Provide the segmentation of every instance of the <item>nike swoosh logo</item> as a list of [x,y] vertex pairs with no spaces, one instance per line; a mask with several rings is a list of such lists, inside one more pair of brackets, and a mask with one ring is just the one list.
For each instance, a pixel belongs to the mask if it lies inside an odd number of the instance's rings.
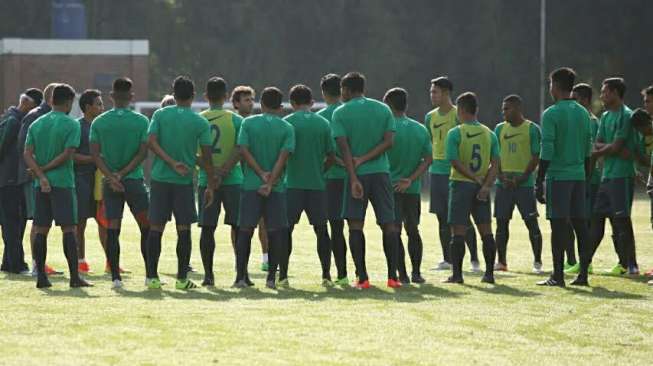
[[467,138],[473,138],[478,136],[484,133],[482,132],[481,132],[474,134],[466,133]]
[[226,116],[226,113],[225,115],[221,115],[207,120],[210,122],[221,118],[222,118]]
[[521,135],[521,133],[519,133],[512,135],[507,135],[509,134],[504,135],[504,137],[506,140],[511,139],[517,136]]
[[445,123],[437,124],[433,124],[433,128],[436,129],[441,127],[447,124],[446,121]]

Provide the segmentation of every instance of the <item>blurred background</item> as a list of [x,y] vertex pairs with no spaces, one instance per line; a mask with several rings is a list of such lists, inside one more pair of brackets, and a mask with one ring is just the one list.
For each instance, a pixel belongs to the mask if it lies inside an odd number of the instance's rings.
[[653,33],[651,29],[653,0],[530,0],[321,0],[247,0],[233,1],[197,0],[1,0],[0,5],[0,99],[3,109],[14,103],[20,91],[31,86],[42,87],[50,81],[68,81],[79,92],[86,88],[98,88],[107,92],[114,76],[131,76],[137,84],[136,94],[138,101],[158,101],[170,88],[171,80],[178,74],[191,75],[201,92],[207,78],[214,75],[224,76],[231,87],[240,84],[252,85],[259,92],[263,86],[275,85],[286,91],[295,83],[308,84],[319,97],[319,78],[328,72],[362,71],[368,78],[368,96],[380,98],[390,87],[401,86],[409,91],[409,114],[419,120],[431,108],[428,90],[433,76],[448,75],[454,83],[454,95],[470,89],[480,96],[480,119],[491,126],[499,120],[501,99],[507,94],[518,93],[524,98],[527,117],[537,121],[541,107],[550,104],[545,82],[549,71],[559,66],[574,66],[581,80],[590,83],[598,96],[601,79],[610,76],[623,76],[628,84],[627,103],[633,107],[641,104],[640,90],[653,82]]

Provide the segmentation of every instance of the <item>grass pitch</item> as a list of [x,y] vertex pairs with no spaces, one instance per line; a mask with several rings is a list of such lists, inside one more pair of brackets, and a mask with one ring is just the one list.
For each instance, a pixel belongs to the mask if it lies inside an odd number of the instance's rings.
[[[393,290],[385,287],[385,264],[379,231],[370,215],[366,229],[368,267],[374,289],[362,292],[351,289],[322,289],[314,234],[305,220],[296,229],[290,272],[291,290],[272,291],[264,288],[264,274],[258,270],[260,262],[258,239],[254,238],[250,271],[257,288],[239,291],[229,288],[234,278],[233,257],[226,226],[218,227],[216,258],[216,288],[186,292],[173,289],[176,264],[174,227],[170,224],[164,237],[160,271],[167,284],[162,291],[147,291],[143,284],[144,270],[139,249],[139,230],[130,218],[124,225],[121,238],[123,266],[134,272],[125,277],[125,289],[117,292],[110,289],[110,276],[103,274],[103,255],[92,223],[87,230],[87,257],[95,273],[88,276],[96,285],[89,289],[68,289],[67,277],[54,277],[52,290],[38,291],[32,278],[0,273],[0,364],[31,364],[65,365],[128,364],[164,365],[181,364],[266,365],[287,364],[368,364],[372,365],[453,364],[506,365],[540,364],[607,365],[625,361],[634,365],[653,363],[653,290],[643,277],[625,278],[595,275],[590,278],[593,288],[538,288],[534,283],[546,276],[531,274],[532,257],[526,229],[516,212],[512,221],[508,257],[511,272],[497,274],[497,285],[481,285],[479,276],[467,272],[465,286],[440,284],[448,273],[428,270],[441,258],[435,216],[428,213],[428,205],[424,201],[421,230],[425,247],[423,272],[428,284]],[[645,199],[636,201],[633,214],[641,270],[653,266],[652,231],[649,222],[649,202]],[[54,229],[49,241],[48,262],[60,270],[66,268],[59,231]],[[595,271],[611,267],[616,261],[608,231],[595,261]],[[542,218],[545,269],[551,269],[549,224]],[[193,227],[193,265],[201,272],[198,229]],[[350,280],[355,272],[348,253]],[[202,274],[197,272],[190,277],[201,283]]]

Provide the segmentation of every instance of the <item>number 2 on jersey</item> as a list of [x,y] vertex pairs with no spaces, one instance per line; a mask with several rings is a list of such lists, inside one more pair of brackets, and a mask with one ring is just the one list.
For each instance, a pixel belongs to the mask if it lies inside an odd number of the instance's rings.
[[220,154],[221,150],[218,146],[220,135],[220,130],[218,126],[216,125],[211,125],[211,132],[212,132],[214,136],[212,144],[212,153],[215,154]]

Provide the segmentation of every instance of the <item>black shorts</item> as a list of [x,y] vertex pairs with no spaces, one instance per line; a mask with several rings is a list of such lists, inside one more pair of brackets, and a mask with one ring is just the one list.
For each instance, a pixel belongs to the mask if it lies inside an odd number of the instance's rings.
[[77,202],[77,211],[79,220],[85,220],[89,218],[95,217],[96,209],[96,202],[94,198],[94,193],[95,175],[92,173],[76,173],[75,178],[75,186]]
[[298,223],[302,212],[306,212],[310,224],[316,226],[325,225],[327,220],[327,192],[318,190],[296,189],[292,189],[288,188],[286,193],[287,197],[287,204],[288,222],[290,225],[294,225]]
[[512,214],[516,205],[523,220],[525,221],[532,218],[537,218],[538,216],[537,206],[533,187],[518,187],[514,189],[508,189],[502,186],[496,186],[494,216],[498,219],[508,220],[512,218]]
[[487,224],[491,223],[491,205],[489,197],[486,201],[480,201],[476,197],[481,187],[478,183],[459,181],[451,181],[449,189],[449,209],[448,222],[452,225],[462,225],[469,226],[470,222],[470,214],[477,225],[482,224]]
[[439,174],[430,174],[430,212],[436,214],[439,220],[447,221],[449,212],[448,208],[449,194],[449,175]]
[[404,223],[407,227],[418,226],[420,222],[421,208],[421,198],[420,194],[408,193],[394,193],[395,215],[395,222],[398,226]]
[[71,226],[78,224],[77,203],[75,188],[68,188],[52,187],[50,193],[43,193],[38,186],[35,190],[35,199],[34,226],[50,227],[53,220],[57,226]]
[[362,199],[354,199],[351,194],[351,187],[347,180],[345,184],[345,193],[343,199],[343,218],[350,220],[364,221],[368,202],[372,203],[378,225],[390,224],[395,222],[394,213],[394,196],[392,184],[388,173],[375,173],[359,176],[358,178],[363,187],[363,195]]
[[591,183],[586,186],[586,206],[587,216],[588,218],[592,216],[594,206],[600,185],[601,184],[593,184]]
[[124,204],[127,203],[131,211],[134,216],[147,211],[149,207],[149,195],[143,179],[123,179],[121,182],[125,188],[125,192],[116,192],[111,189],[107,181],[103,181],[103,198],[105,210],[105,216],[107,220],[117,220],[123,218]]
[[582,180],[568,181],[562,181],[546,179],[546,201],[547,219],[571,219],[569,218],[583,219],[587,219],[586,202],[586,182]]
[[197,214],[196,210],[194,189],[192,184],[177,184],[161,182],[151,180],[150,197],[149,220],[154,225],[164,224],[171,220],[173,213],[177,225],[189,225],[197,221]]
[[345,190],[345,179],[328,179],[326,183],[326,189],[328,201],[328,220],[341,220],[344,218],[342,216],[343,198]]
[[240,185],[221,185],[218,190],[214,190],[214,198],[213,203],[209,206],[205,208],[204,198],[204,194],[207,188],[200,186],[198,192],[198,200],[199,226],[217,227],[222,205],[224,207],[225,213],[224,224],[232,226],[237,226],[238,224],[240,197],[241,190]]
[[632,178],[615,178],[613,179],[607,179],[602,181],[599,187],[593,209],[593,214],[602,217],[608,217],[619,218],[630,217],[632,205],[634,184]]
[[244,229],[256,228],[261,218],[263,218],[265,222],[267,230],[272,231],[288,227],[286,193],[284,192],[271,192],[269,196],[265,197],[261,195],[256,191],[252,190],[242,190],[240,197],[240,205],[239,226]]
[[24,200],[22,208],[24,209],[26,219],[34,219],[35,203],[35,189],[31,180],[30,182],[22,184],[24,196]]

